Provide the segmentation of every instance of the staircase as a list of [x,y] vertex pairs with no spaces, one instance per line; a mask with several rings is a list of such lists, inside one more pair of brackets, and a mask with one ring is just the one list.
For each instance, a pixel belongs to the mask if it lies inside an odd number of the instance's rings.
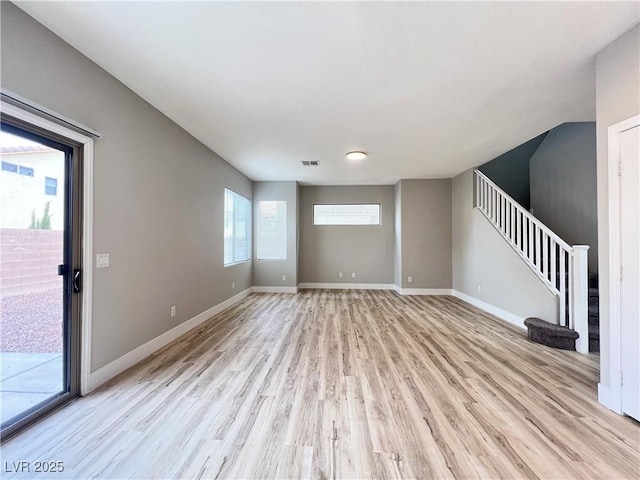
[[599,298],[598,281],[597,277],[590,278],[590,285],[588,291],[588,323],[589,345],[589,352],[600,352],[599,343]]
[[480,171],[474,170],[475,206],[490,222],[539,279],[558,299],[558,312],[556,324],[538,319],[529,319],[525,322],[529,329],[529,339],[560,348],[574,349],[582,353],[587,353],[600,342],[597,330],[597,287],[590,300],[587,264],[587,256],[588,246],[580,245],[570,246],[501,189]]

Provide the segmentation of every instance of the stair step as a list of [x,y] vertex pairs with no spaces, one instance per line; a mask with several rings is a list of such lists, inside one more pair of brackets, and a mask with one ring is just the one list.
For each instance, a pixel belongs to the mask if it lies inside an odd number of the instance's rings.
[[594,353],[600,351],[599,344],[599,327],[597,326],[589,325],[588,331],[589,335],[589,352]]
[[567,350],[575,350],[575,340],[579,337],[578,333],[571,329],[550,323],[538,318],[532,317],[526,319],[524,323],[528,330],[528,339],[533,342],[545,345],[550,347]]
[[599,296],[599,289],[597,288],[589,288],[588,290],[588,294],[589,298],[594,298],[592,297],[598,298]]

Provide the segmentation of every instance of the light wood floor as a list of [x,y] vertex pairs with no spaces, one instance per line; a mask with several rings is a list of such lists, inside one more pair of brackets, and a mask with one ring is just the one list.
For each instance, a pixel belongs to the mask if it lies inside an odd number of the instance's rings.
[[[401,297],[392,292],[306,290],[297,295],[255,293],[87,397],[79,399],[2,446],[3,463],[22,460],[64,461],[64,473],[39,475],[48,478],[444,478],[639,478],[640,426],[633,420],[613,414],[596,402],[599,357],[555,350],[527,342],[524,332],[507,325],[453,297]],[[38,477],[33,472],[27,475],[3,474],[3,478]]]

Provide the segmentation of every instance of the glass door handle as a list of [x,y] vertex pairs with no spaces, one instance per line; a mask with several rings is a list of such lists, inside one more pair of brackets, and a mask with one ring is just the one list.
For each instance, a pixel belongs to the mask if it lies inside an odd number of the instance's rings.
[[82,289],[82,272],[79,268],[74,270],[73,279],[73,292],[76,293],[80,293]]

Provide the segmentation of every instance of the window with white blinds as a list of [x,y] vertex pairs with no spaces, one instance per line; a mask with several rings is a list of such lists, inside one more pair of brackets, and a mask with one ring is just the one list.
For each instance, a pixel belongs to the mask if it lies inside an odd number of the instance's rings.
[[251,201],[243,196],[231,190],[225,188],[224,213],[224,265],[226,266],[242,262],[249,261],[251,257]]
[[287,256],[287,244],[286,240],[287,228],[287,201],[259,201],[257,205],[257,223],[256,227],[257,255],[257,260],[286,260]]
[[314,204],[314,225],[380,225],[380,204]]

